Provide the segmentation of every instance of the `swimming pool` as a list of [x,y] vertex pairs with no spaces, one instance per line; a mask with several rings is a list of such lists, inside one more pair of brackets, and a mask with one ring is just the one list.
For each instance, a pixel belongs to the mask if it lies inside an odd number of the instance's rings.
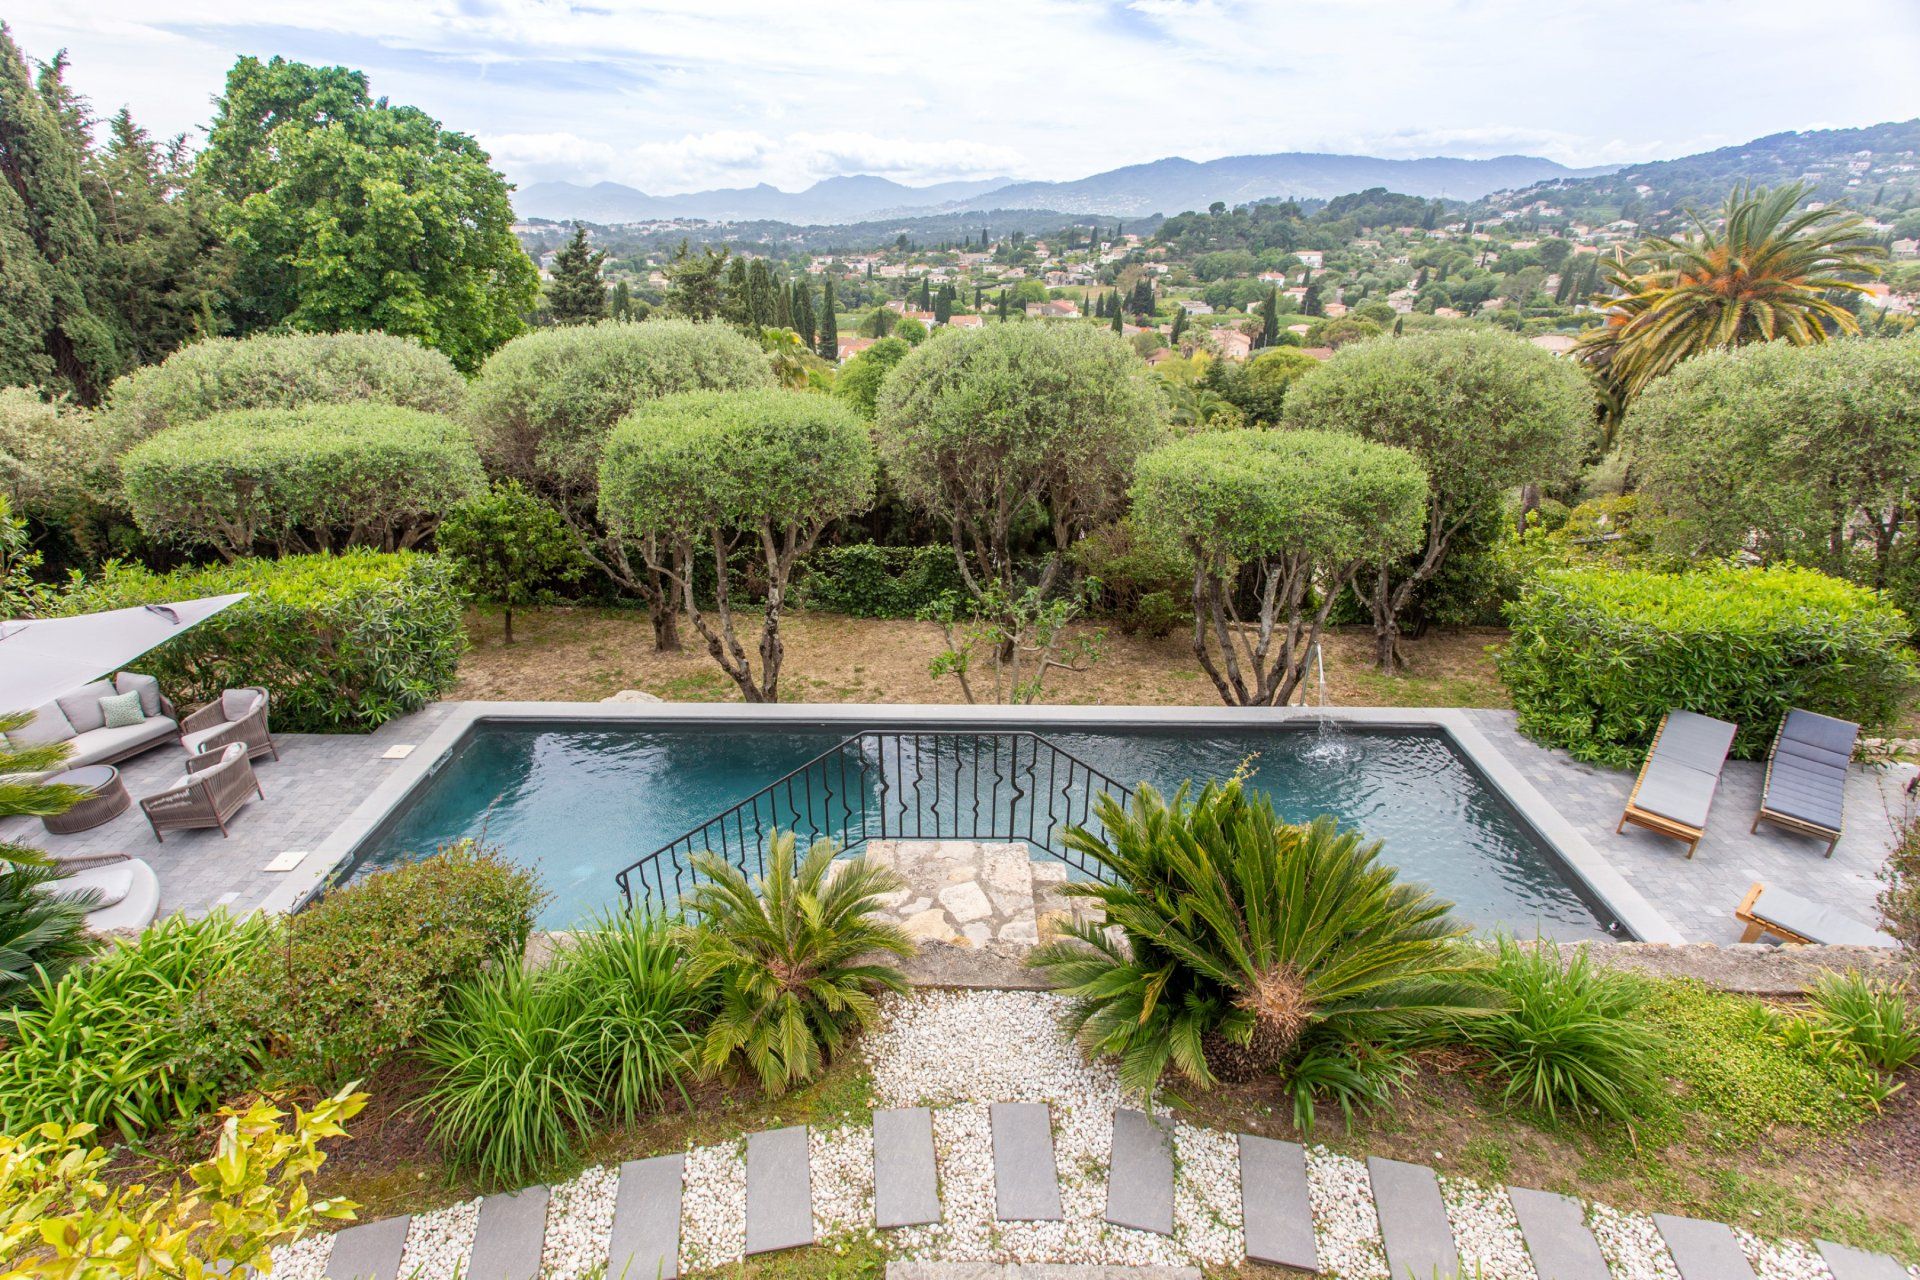
[[[860,726],[847,723],[586,723],[479,720],[440,765],[355,848],[348,876],[421,855],[462,836],[481,837],[538,872],[553,897],[539,921],[542,928],[568,928],[619,902],[615,873],[847,738]],[[1285,817],[1301,821],[1326,812],[1384,842],[1384,858],[1456,903],[1461,916],[1475,925],[1569,940],[1620,936],[1610,916],[1442,731],[1437,728],[1348,726],[1329,744],[1314,727],[1119,726],[1021,725],[1127,786],[1143,780],[1168,791],[1184,779],[1226,776],[1247,761],[1254,786],[1270,794]]]

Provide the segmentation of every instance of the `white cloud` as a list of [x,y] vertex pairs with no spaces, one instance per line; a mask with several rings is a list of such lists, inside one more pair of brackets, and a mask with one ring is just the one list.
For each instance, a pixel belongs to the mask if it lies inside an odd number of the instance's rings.
[[830,9],[762,0],[337,0],[325,5],[265,7],[236,0],[12,0],[7,17],[18,39],[38,57],[69,47],[75,82],[108,111],[125,101],[159,134],[203,123],[225,67],[243,51],[364,67],[378,92],[419,106],[488,142],[511,178],[614,178],[656,193],[767,180],[788,190],[836,172],[876,172],[911,182],[997,173],[1063,179],[1158,157],[1325,149],[1393,155],[1535,153],[1574,165],[1656,158],[1811,124],[1808,111],[1845,125],[1912,116],[1911,67],[1920,64],[1920,7],[1911,0],[1855,0],[1845,23],[1803,0],[1640,0],[1448,0],[916,0],[843,0]]

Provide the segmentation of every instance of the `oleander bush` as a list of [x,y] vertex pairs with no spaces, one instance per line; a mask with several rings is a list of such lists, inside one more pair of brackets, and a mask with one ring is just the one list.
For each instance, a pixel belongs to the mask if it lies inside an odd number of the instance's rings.
[[1920,675],[1906,640],[1912,627],[1903,614],[1878,593],[1806,568],[1718,566],[1677,574],[1595,568],[1551,570],[1532,575],[1508,610],[1512,636],[1498,662],[1524,732],[1584,760],[1616,767],[1637,767],[1665,711],[1681,707],[1739,725],[1733,751],[1740,758],[1761,758],[1788,709],[1796,706],[1884,730],[1896,719]]
[[[41,987],[23,1007],[0,1011],[0,1041],[6,1042],[5,1069],[0,1071],[0,1132],[16,1134],[46,1123],[111,1127],[130,1141],[151,1129],[204,1114],[220,1101],[228,1076],[205,1068],[189,1012],[200,992],[272,954],[275,928],[261,916],[237,921],[218,911],[198,921],[167,917],[133,940]],[[259,1060],[245,1046],[233,1046],[234,1066],[252,1068]]]
[[566,1160],[598,1122],[633,1123],[656,1109],[692,1070],[708,1008],[708,985],[694,979],[672,921],[638,912],[606,919],[575,935],[542,970],[507,962],[452,990],[445,1009],[423,1032],[415,1054],[429,1070],[429,1086],[419,1105],[430,1117],[435,1138],[455,1162],[497,1185],[522,1185]]
[[191,1019],[203,1071],[210,1076],[250,1085],[249,1069],[265,1084],[333,1085],[365,1074],[410,1043],[440,1011],[450,989],[474,979],[490,962],[518,961],[545,897],[531,873],[473,841],[461,841],[425,859],[375,873],[329,893],[316,904],[275,926],[272,946],[224,974],[197,999]]
[[1611,1121],[1631,1121],[1657,1083],[1658,1037],[1634,1018],[1642,984],[1634,978],[1600,968],[1583,949],[1566,961],[1549,941],[1522,948],[1511,936],[1497,940],[1497,957],[1487,979],[1502,998],[1501,1008],[1460,1022],[1458,1039],[1486,1053],[1498,1075],[1505,1077],[1505,1096],[1549,1115],[1598,1116]]
[[461,597],[450,566],[439,558],[411,552],[385,554],[357,548],[338,555],[306,555],[275,561],[249,559],[218,567],[186,569],[164,574],[113,562],[59,598],[62,612],[77,613],[244,591],[247,598],[149,653],[140,662],[178,704],[210,701],[226,688],[258,684],[271,690],[271,723],[282,732],[367,731],[396,716],[419,709],[451,689],[465,641]]
[[914,618],[948,594],[965,590],[950,546],[883,546],[867,542],[818,548],[810,556],[795,587],[801,602],[807,608],[859,617],[880,618]]
[[104,415],[123,449],[160,430],[234,410],[297,407],[370,401],[441,414],[457,413],[466,398],[466,381],[447,357],[413,339],[374,332],[260,334],[243,339],[207,338],[175,351],[167,359],[124,376],[110,388]]
[[123,485],[135,523],[151,538],[187,547],[210,546],[230,561],[265,546],[278,556],[361,545],[387,551],[411,549],[430,534],[447,508],[486,489],[479,457],[465,428],[446,417],[378,403],[234,411],[160,432],[131,449],[122,460]]

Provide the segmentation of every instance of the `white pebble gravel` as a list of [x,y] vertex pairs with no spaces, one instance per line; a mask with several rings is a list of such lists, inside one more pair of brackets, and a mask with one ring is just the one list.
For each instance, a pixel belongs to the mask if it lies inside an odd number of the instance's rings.
[[1824,1260],[1813,1246],[1789,1240],[1764,1239],[1737,1227],[1735,1232],[1759,1280],[1834,1280]]
[[857,1123],[830,1130],[815,1129],[809,1130],[809,1165],[811,1201],[816,1240],[823,1241],[870,1228],[873,1222],[874,1152],[871,1123]]
[[736,1142],[692,1149],[686,1156],[683,1186],[681,1238],[681,1270],[686,1271],[715,1267],[739,1261],[744,1256],[746,1195],[745,1138]]
[[1471,1179],[1444,1176],[1439,1179],[1449,1221],[1464,1271],[1476,1273],[1481,1280],[1539,1280],[1505,1188],[1489,1187]]
[[477,1228],[480,1199],[475,1199],[442,1210],[414,1215],[410,1223],[399,1272],[410,1280],[459,1280],[465,1271]]
[[617,1189],[617,1167],[592,1168],[569,1182],[552,1185],[541,1270],[542,1280],[573,1280],[605,1266]]
[[1316,1230],[1319,1258],[1323,1271],[1337,1272],[1343,1280],[1384,1280],[1388,1275],[1383,1244],[1365,1163],[1314,1145],[1306,1148],[1309,1200]]
[[1589,1205],[1587,1222],[1616,1280],[1679,1280],[1679,1274],[1650,1215],[1617,1210],[1603,1205]]
[[333,1233],[320,1231],[308,1234],[290,1244],[277,1246],[271,1250],[273,1264],[271,1274],[275,1280],[323,1280],[332,1251]]

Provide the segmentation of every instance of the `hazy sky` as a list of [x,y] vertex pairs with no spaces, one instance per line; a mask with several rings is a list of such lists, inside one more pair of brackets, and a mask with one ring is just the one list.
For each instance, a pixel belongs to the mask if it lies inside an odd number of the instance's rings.
[[744,0],[310,0],[9,0],[4,18],[33,58],[69,49],[73,81],[103,115],[125,103],[157,135],[198,130],[236,55],[275,55],[366,70],[376,94],[419,107],[480,139],[511,179],[619,180],[657,194],[764,181],[792,190],[831,174],[869,172],[911,183],[994,175],[1061,179],[1154,159],[1313,149],[1389,156],[1535,154],[1577,165],[1679,155],[1786,129],[1857,125],[1920,116],[1920,0],[1187,0],[909,0],[755,3]]

